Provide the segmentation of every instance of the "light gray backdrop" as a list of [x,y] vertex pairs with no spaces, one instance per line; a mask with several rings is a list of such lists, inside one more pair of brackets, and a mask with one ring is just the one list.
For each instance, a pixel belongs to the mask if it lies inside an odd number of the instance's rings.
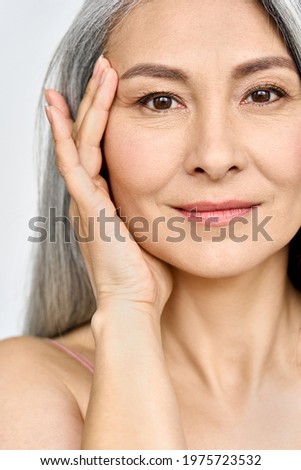
[[28,220],[36,214],[36,170],[32,153],[35,111],[42,81],[53,51],[82,4],[84,0],[0,0],[0,59],[1,63],[0,84],[0,143],[1,147],[0,192],[1,211],[0,222],[0,339],[21,334],[24,317],[24,305],[29,278],[29,266],[31,243],[26,240],[31,233],[28,227]]

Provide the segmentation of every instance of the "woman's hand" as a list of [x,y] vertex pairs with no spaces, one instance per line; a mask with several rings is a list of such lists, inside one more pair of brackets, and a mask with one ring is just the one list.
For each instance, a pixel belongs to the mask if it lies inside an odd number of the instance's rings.
[[79,217],[79,235],[86,238],[89,234],[89,216],[95,227],[101,210],[108,217],[118,219],[119,232],[126,241],[118,241],[115,236],[113,222],[106,225],[106,236],[111,238],[110,242],[103,241],[96,228],[93,242],[79,242],[98,306],[91,323],[95,343],[95,363],[92,387],[82,437],[81,449],[187,449],[176,396],[169,376],[161,341],[160,317],[172,287],[171,275],[166,265],[143,250],[131,236],[126,226],[118,216],[109,194],[107,183],[100,175],[102,160],[100,145],[107,123],[110,109],[116,92],[118,77],[106,59],[98,61],[84,97],[80,105],[75,123],[72,121],[68,107],[62,95],[50,89],[46,94],[49,106],[46,110],[52,129],[57,157],[57,164],[71,197],[69,212],[74,227],[74,217]]
[[[154,316],[158,322],[165,304],[170,294],[172,286],[172,279],[167,265],[148,253],[139,246],[130,234],[126,226],[117,215],[114,205],[109,195],[108,185],[100,173],[102,165],[102,156],[100,146],[108,120],[109,112],[118,86],[118,75],[106,59],[101,57],[95,64],[94,71],[78,110],[76,121],[72,120],[68,106],[63,96],[54,90],[47,90],[44,94],[49,105],[46,111],[52,130],[57,158],[57,165],[71,197],[69,212],[72,225],[75,229],[74,220],[79,221],[79,233],[82,239],[89,236],[89,218],[94,224],[93,242],[78,242],[84,259],[97,303],[97,312],[101,312],[104,306],[125,305],[134,305],[136,309],[146,311]],[[102,209],[106,217],[114,217],[119,225],[121,235],[125,241],[118,241],[115,236],[113,223],[108,223],[105,228],[105,233],[112,241],[104,241],[99,234],[99,223],[98,218]]]

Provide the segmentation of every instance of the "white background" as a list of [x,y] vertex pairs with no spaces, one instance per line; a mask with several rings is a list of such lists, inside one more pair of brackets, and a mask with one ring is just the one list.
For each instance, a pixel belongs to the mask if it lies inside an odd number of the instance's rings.
[[1,147],[0,188],[1,215],[0,220],[0,339],[20,334],[23,326],[25,300],[27,296],[31,243],[26,240],[30,234],[28,223],[30,218],[37,215],[36,202],[36,190],[37,172],[33,157],[33,138],[35,113],[42,83],[46,70],[56,46],[68,28],[84,0],[0,0],[0,143]]

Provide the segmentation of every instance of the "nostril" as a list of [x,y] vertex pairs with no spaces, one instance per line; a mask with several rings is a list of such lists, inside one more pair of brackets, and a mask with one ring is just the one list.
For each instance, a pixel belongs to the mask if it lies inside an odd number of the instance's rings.
[[201,168],[198,167],[194,170],[198,173],[204,173],[204,170]]

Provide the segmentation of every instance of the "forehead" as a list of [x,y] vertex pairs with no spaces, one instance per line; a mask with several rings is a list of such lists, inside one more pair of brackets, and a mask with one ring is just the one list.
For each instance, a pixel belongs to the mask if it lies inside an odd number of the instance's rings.
[[114,30],[111,34],[107,45],[108,57],[119,64],[123,70],[134,62],[144,62],[155,59],[164,61],[183,62],[184,58],[191,61],[210,60],[214,55],[217,59],[224,56],[235,57],[235,61],[245,61],[252,58],[256,52],[260,52],[264,55],[282,52],[287,52],[285,44],[272,19],[257,0],[147,0],[140,3]]

